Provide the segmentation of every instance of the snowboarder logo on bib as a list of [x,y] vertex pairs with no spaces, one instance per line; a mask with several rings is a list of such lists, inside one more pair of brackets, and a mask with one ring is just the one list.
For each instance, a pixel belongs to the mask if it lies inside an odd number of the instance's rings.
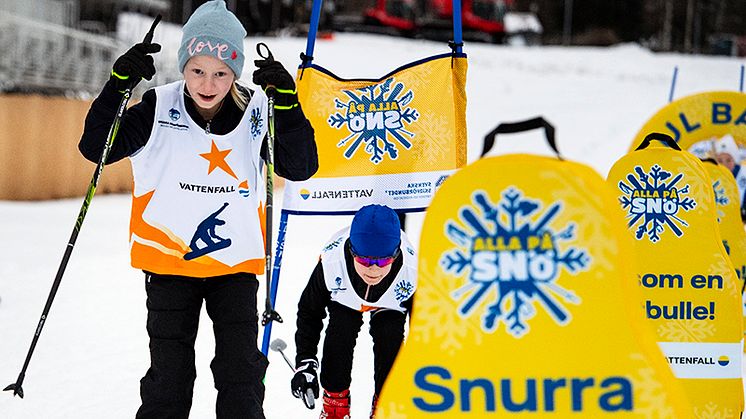
[[[229,247],[232,242],[230,238],[222,238],[216,232],[216,228],[225,224],[226,222],[216,217],[229,205],[226,201],[222,207],[200,222],[192,238],[189,246],[191,250],[182,257],[186,260],[191,260],[215,251]],[[200,241],[204,247],[200,247]]]

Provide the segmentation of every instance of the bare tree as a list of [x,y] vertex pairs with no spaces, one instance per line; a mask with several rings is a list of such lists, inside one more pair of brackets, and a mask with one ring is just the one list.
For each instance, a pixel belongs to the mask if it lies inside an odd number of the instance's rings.
[[692,47],[694,20],[695,5],[696,1],[694,0],[688,0],[687,2],[686,19],[684,39],[684,51],[690,53],[692,52]]
[[674,0],[664,0],[664,18],[663,25],[662,46],[663,50],[668,51],[672,51],[672,28],[673,12]]

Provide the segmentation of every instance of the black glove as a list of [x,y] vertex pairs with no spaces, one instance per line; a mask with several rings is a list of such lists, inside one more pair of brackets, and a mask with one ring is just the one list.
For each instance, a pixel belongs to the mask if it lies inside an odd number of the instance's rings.
[[161,45],[156,43],[138,43],[131,48],[116,60],[113,66],[112,73],[112,77],[116,82],[118,91],[123,91],[128,88],[132,88],[144,78],[147,80],[151,80],[156,71],[153,58],[150,54],[158,53],[161,49]]
[[295,84],[294,79],[281,63],[270,58],[271,59],[255,60],[254,63],[258,68],[253,73],[253,80],[254,84],[261,86],[263,90],[267,90],[268,86],[272,86],[279,90],[295,91]]
[[319,385],[317,372],[318,362],[313,359],[307,359],[300,362],[291,381],[291,390],[294,397],[299,398],[303,398],[306,394],[308,389],[312,389],[314,398],[315,399],[319,397]]

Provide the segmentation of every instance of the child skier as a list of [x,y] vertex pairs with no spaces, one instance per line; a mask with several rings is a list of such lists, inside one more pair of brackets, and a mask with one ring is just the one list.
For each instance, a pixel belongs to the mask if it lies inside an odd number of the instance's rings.
[[[267,111],[268,102],[264,90],[253,91],[237,84],[243,70],[245,29],[223,0],[211,0],[198,7],[185,25],[177,62],[184,79],[147,91],[140,102],[125,112],[108,158],[111,163],[129,156],[132,165],[134,184],[130,236],[132,266],[145,272],[151,365],[140,384],[141,402],[136,418],[186,418],[189,414],[196,371],[194,347],[203,299],[213,324],[216,354],[211,364],[217,395],[217,418],[264,418],[263,407],[266,358],[256,347],[258,328],[256,275],[264,273],[264,201],[265,185],[261,155],[266,155]],[[280,63],[270,59],[255,61],[254,83],[275,93],[276,117],[275,173],[292,180],[305,180],[314,174],[318,166],[313,130],[298,104],[293,78]],[[138,43],[115,61],[111,77],[89,110],[79,148],[87,159],[98,162],[124,90],[144,78],[150,80],[155,73],[152,55],[160,50],[160,44]]]
[[380,205],[367,205],[357,212],[350,227],[337,232],[325,247],[298,304],[296,343],[296,372],[290,384],[294,397],[301,397],[310,388],[317,399],[319,395],[317,348],[327,309],[329,316],[321,363],[321,385],[324,389],[323,408],[320,418],[341,419],[350,417],[350,388],[353,353],[357,336],[363,322],[363,312],[370,312],[370,333],[373,339],[375,392],[372,405],[371,418],[379,394],[404,338],[405,317],[412,307],[412,297],[416,287],[416,255],[405,233],[401,230],[397,214],[388,207]]
[[741,163],[741,154],[738,146],[735,140],[730,134],[726,134],[725,136],[714,142],[715,157],[718,162],[730,170],[736,180],[739,193],[739,199],[742,221],[746,223],[746,171]]

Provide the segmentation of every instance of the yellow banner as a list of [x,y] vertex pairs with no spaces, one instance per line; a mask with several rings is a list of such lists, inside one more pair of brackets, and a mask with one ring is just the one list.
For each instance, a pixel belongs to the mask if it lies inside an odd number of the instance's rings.
[[666,133],[674,138],[683,150],[688,148],[699,141],[711,139],[718,139],[730,133],[740,145],[746,146],[746,94],[737,92],[717,91],[692,95],[669,103],[648,120],[635,137],[630,148],[630,152],[638,147],[648,133],[655,132]]
[[618,200],[627,218],[627,232],[634,240],[638,267],[635,275],[643,297],[635,306],[639,321],[648,323],[655,330],[659,344],[674,373],[683,384],[694,409],[687,417],[738,417],[743,409],[743,389],[741,379],[741,358],[743,333],[740,285],[720,237],[712,184],[702,163],[690,153],[656,145],[627,154],[614,164],[607,180],[615,189]]
[[418,61],[400,68],[377,80],[343,80],[324,68],[315,66],[299,70],[297,85],[300,102],[315,131],[319,158],[319,171],[310,179],[303,182],[288,182],[285,190],[284,209],[298,212],[350,212],[369,202],[381,203],[397,209],[425,209],[439,185],[452,173],[466,163],[465,86],[467,63],[465,55],[443,54]]
[[591,168],[576,163],[537,156],[511,155],[482,159],[456,173],[440,188],[427,212],[421,235],[417,294],[408,337],[383,388],[375,417],[398,418],[525,417],[529,418],[562,417],[686,418],[691,410],[682,389],[667,366],[650,330],[635,318],[639,291],[633,284],[632,240],[624,233],[623,218],[611,190]]
[[[740,286],[742,291],[746,277],[746,231],[743,226],[740,214],[739,196],[737,186],[732,174],[726,167],[716,164],[712,161],[707,161],[704,165],[712,182],[714,191],[720,232],[724,246],[736,271]],[[746,301],[744,301],[744,315],[746,318]]]

